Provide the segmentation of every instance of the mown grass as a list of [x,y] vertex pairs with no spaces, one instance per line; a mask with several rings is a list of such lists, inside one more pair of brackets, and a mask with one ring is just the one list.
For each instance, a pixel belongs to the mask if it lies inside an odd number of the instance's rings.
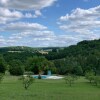
[[86,80],[82,77],[78,79],[75,83],[75,84],[71,85],[73,86],[71,87],[67,84],[65,84],[65,81],[63,79],[59,80],[35,80],[35,82],[27,89],[29,90],[25,90],[21,81],[17,79],[19,78],[18,77],[8,76],[6,76],[3,81],[0,85],[0,100],[100,100],[100,88],[92,85]]

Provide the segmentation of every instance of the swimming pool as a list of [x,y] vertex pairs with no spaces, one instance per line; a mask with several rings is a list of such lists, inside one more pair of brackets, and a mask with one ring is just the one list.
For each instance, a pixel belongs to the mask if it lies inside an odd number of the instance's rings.
[[[53,76],[47,75],[41,75],[41,79],[61,79],[65,77],[62,76],[55,76],[51,75]],[[38,78],[39,75],[33,75],[33,78],[39,79]]]
[[[41,75],[41,79],[44,79],[48,78],[48,75]],[[33,79],[34,78],[38,79],[39,75],[33,75]]]

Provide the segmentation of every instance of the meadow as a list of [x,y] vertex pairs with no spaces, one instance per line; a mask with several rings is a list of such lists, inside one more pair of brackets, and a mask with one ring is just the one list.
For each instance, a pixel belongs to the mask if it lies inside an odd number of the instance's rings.
[[34,83],[27,89],[29,90],[25,90],[23,86],[22,82],[18,77],[10,76],[5,76],[3,80],[0,85],[0,100],[100,100],[100,87],[95,87],[97,86],[92,85],[83,77],[81,77],[77,80],[75,82],[71,87],[67,84],[66,84],[64,79],[54,80],[49,80],[43,79],[45,80],[41,79],[43,80],[36,79]]

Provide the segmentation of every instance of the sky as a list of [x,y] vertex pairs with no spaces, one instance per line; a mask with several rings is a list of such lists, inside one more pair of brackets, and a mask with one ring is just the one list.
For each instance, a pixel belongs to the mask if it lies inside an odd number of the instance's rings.
[[89,40],[100,39],[100,0],[0,0],[0,47],[13,46],[20,46],[39,47],[66,47],[70,45],[74,45],[81,41],[85,40]]

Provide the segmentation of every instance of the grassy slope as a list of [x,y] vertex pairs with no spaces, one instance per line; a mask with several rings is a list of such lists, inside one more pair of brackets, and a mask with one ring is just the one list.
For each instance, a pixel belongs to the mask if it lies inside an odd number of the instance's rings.
[[35,83],[34,82],[28,90],[26,90],[24,89],[22,84],[21,81],[19,81],[17,77],[13,77],[9,76],[10,77],[5,77],[3,81],[0,85],[0,100],[100,100],[100,88],[91,85],[83,78],[78,79],[75,84],[71,87],[70,87],[66,84],[65,84],[64,80],[36,80]]

